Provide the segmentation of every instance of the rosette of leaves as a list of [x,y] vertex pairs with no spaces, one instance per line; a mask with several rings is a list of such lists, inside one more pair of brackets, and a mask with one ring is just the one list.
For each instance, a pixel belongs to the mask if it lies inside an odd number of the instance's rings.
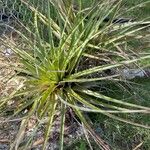
[[[17,138],[12,147],[18,148],[23,130],[31,116],[34,115],[37,117],[37,123],[35,127],[35,132],[46,117],[47,126],[45,132],[45,140],[42,148],[46,150],[46,146],[55,117],[57,111],[61,111],[60,147],[60,149],[63,149],[63,142],[65,115],[67,108],[71,108],[88,132],[102,149],[109,149],[109,148],[100,137],[96,135],[89,122],[84,112],[99,113],[120,121],[142,127],[149,128],[148,126],[133,122],[125,117],[124,114],[133,113],[140,113],[147,114],[150,112],[150,108],[133,103],[132,99],[129,101],[118,99],[106,95],[105,86],[108,83],[122,84],[126,81],[122,78],[122,74],[119,70],[132,64],[137,66],[139,61],[150,58],[150,55],[142,53],[138,54],[137,50],[128,47],[128,43],[134,40],[138,40],[146,34],[145,30],[150,26],[146,21],[147,18],[135,22],[129,21],[126,23],[120,25],[115,19],[120,17],[125,13],[143,4],[140,4],[122,12],[122,1],[117,2],[108,0],[105,1],[93,2],[90,6],[86,8],[82,6],[82,0],[78,0],[77,2],[64,0],[54,0],[40,1],[38,6],[34,3],[21,0],[22,5],[33,15],[29,25],[20,19],[18,19],[18,25],[16,28],[9,26],[11,28],[19,35],[19,40],[20,44],[8,40],[7,37],[1,38],[1,41],[8,46],[18,55],[20,62],[20,67],[16,68],[17,72],[17,77],[23,77],[24,81],[22,85],[11,93],[9,97],[1,98],[0,103],[1,114],[3,114],[7,106],[7,102],[12,99],[17,101],[13,116],[14,117],[25,109],[29,110],[25,114]],[[28,147],[32,144],[33,136],[26,145]],[[22,43],[25,43],[26,47],[21,47]],[[110,19],[105,23],[106,18]],[[142,3],[147,4],[148,2]]]

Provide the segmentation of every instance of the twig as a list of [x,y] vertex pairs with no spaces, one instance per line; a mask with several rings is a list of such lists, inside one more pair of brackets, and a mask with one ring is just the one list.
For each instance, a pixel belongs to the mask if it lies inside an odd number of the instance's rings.
[[28,118],[26,117],[21,117],[23,118],[18,118],[10,120],[0,121],[0,124],[12,122],[23,121],[21,120]]
[[39,139],[34,142],[32,148],[33,148],[41,144],[43,144],[44,140],[43,136],[42,138]]
[[136,146],[133,150],[138,150],[143,144],[143,142],[142,142]]
[[6,139],[0,139],[0,143],[10,143],[10,140]]

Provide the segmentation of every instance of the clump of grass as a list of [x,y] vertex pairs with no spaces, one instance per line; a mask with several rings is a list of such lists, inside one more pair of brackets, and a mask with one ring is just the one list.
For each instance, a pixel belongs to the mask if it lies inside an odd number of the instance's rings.
[[[128,23],[122,26],[117,24],[112,20],[119,16],[121,1],[117,2],[111,2],[108,0],[104,2],[93,3],[90,7],[83,9],[81,0],[76,5],[77,9],[74,8],[74,3],[71,1],[59,0],[61,1],[45,1],[37,7],[32,3],[21,0],[22,4],[28,9],[29,9],[33,17],[30,23],[30,26],[22,23],[20,19],[18,22],[19,28],[14,30],[19,35],[20,41],[28,45],[24,48],[17,44],[7,39],[7,37],[0,39],[4,44],[8,46],[17,54],[20,59],[21,67],[16,69],[18,76],[22,76],[24,83],[12,92],[9,97],[2,98],[0,102],[0,108],[1,114],[5,114],[5,108],[10,99],[17,101],[17,105],[11,117],[15,117],[24,110],[28,110],[24,115],[17,137],[10,149],[18,148],[22,139],[28,121],[33,114],[37,117],[37,123],[34,129],[35,133],[39,126],[45,122],[45,116],[46,118],[47,126],[45,132],[45,140],[42,148],[46,150],[46,146],[55,117],[57,111],[61,112],[60,146],[63,150],[64,128],[65,116],[67,107],[71,108],[86,129],[88,134],[86,136],[88,140],[88,135],[92,136],[96,143],[103,149],[109,149],[109,147],[100,137],[96,135],[89,122],[84,115],[84,112],[90,112],[99,113],[111,118],[114,119],[141,127],[149,128],[148,126],[133,122],[124,117],[126,113],[139,113],[146,114],[150,112],[150,108],[132,103],[132,100],[127,102],[114,98],[104,93],[103,90],[107,84],[107,83],[114,82],[118,85],[117,81],[122,79],[121,73],[108,73],[107,70],[118,70],[132,63],[133,64],[140,60],[149,59],[150,55],[140,55],[133,53],[133,50],[124,49],[127,45],[127,41],[129,41],[136,38],[136,34],[150,26],[145,24],[143,27],[144,22],[140,21],[135,23]],[[91,62],[98,61],[98,64],[92,63],[92,65],[87,67],[82,65],[85,58]],[[26,148],[31,146],[34,135],[33,134],[26,146]],[[106,23],[102,22],[109,16],[110,20]],[[40,9],[43,3],[46,10]],[[54,11],[56,18],[51,12]],[[23,27],[24,31],[20,28]]]

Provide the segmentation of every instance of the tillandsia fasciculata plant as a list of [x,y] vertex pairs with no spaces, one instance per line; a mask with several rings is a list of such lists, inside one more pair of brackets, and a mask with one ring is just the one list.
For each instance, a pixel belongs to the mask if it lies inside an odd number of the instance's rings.
[[[31,15],[30,22],[26,21],[22,21],[23,13],[18,20],[15,27],[10,26],[6,24],[2,24],[13,30],[18,36],[18,40],[17,42],[11,41],[5,35],[1,40],[6,46],[10,47],[19,58],[21,66],[16,68],[17,74],[15,78],[23,77],[23,83],[8,96],[0,99],[0,109],[1,115],[5,114],[8,101],[12,100],[17,101],[14,113],[11,117],[15,117],[24,110],[27,109],[27,111],[24,115],[19,132],[16,139],[10,148],[18,149],[24,131],[27,123],[31,116],[36,115],[37,121],[34,131],[34,133],[43,122],[46,122],[45,139],[42,149],[46,149],[46,144],[49,138],[50,133],[55,117],[57,111],[61,111],[60,147],[60,149],[63,149],[64,134],[64,126],[66,110],[71,108],[80,121],[99,146],[103,149],[109,149],[108,145],[98,136],[96,135],[89,122],[84,112],[99,113],[120,121],[141,127],[150,128],[148,126],[133,122],[125,117],[124,114],[141,113],[146,114],[150,113],[150,107],[134,104],[132,100],[128,101],[117,99],[110,97],[104,93],[106,83],[112,83],[119,84],[127,82],[122,76],[121,69],[130,65],[134,65],[138,66],[138,61],[141,61],[145,59],[150,59],[150,55],[142,53],[138,54],[137,50],[128,48],[128,44],[129,42],[143,37],[143,33],[146,37],[146,30],[150,25],[150,24],[146,22],[148,18],[144,18],[143,20],[133,22],[129,20],[124,24],[120,24],[117,18],[121,18],[125,13],[148,2],[135,6],[127,10],[122,11],[122,0],[118,1],[113,1],[109,0],[94,2],[88,7],[82,7],[82,0],[73,1],[69,0],[42,0],[37,3],[30,1],[20,0],[21,4]],[[33,135],[26,144],[26,148],[32,146]],[[17,44],[18,41],[23,43],[27,46],[22,47],[22,44]]]

